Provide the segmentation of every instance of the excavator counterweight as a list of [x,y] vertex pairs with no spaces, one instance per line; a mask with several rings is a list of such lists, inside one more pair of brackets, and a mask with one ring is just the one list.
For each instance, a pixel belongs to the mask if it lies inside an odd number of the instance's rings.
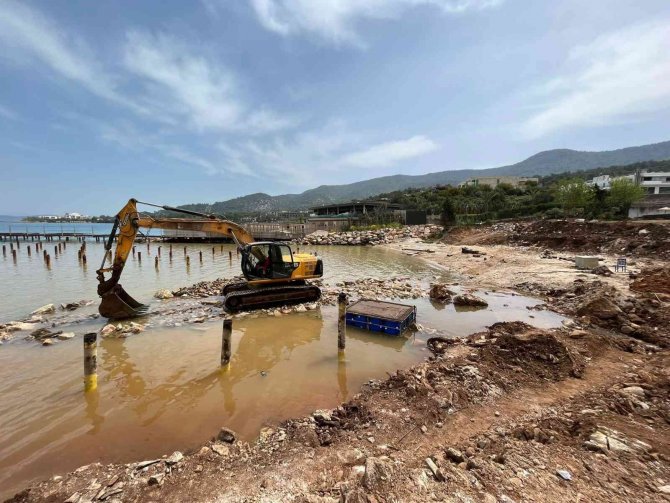
[[[105,247],[109,252],[116,237],[117,242],[112,267],[105,268],[107,253],[100,268],[96,272],[99,283],[98,292],[102,300],[99,309],[101,315],[110,319],[119,319],[140,316],[148,312],[148,306],[137,301],[125,291],[118,282],[138,232],[140,228],[153,228],[200,231],[232,238],[241,253],[241,265],[246,282],[233,284],[223,292],[225,308],[231,311],[266,307],[319,300],[321,293],[317,286],[306,284],[305,280],[322,277],[323,271],[322,260],[309,254],[294,254],[287,243],[255,242],[251,234],[238,224],[215,216],[167,206],[150,205],[164,209],[183,213],[201,218],[157,218],[140,215],[136,208],[139,201],[131,198],[115,218],[115,222]],[[105,279],[105,273],[111,273],[109,279]]]

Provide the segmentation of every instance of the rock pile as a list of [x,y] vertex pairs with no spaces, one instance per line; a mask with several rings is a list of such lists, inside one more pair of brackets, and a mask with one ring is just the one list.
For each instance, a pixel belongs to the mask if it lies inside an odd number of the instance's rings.
[[646,293],[635,295],[624,295],[618,292],[611,286],[598,280],[589,283],[577,278],[569,288],[548,288],[542,284],[525,282],[515,285],[518,290],[530,292],[534,295],[543,295],[547,297],[547,303],[555,310],[562,313],[579,317],[577,322],[586,327],[592,325],[618,332],[648,343],[664,347],[670,346],[670,309],[660,296],[652,293]]
[[415,281],[411,281],[409,277],[402,277],[398,276],[385,279],[365,278],[355,280],[339,282],[332,286],[322,286],[322,295],[321,304],[331,305],[337,302],[337,297],[340,292],[346,293],[349,299],[364,298],[379,299],[383,298],[396,299],[414,299],[427,296],[428,291]]
[[317,231],[303,238],[300,243],[306,245],[376,245],[395,242],[409,238],[413,238],[424,239],[442,232],[443,228],[437,225],[428,224],[428,225],[405,226],[401,228],[388,228],[376,230],[327,233],[323,231]]

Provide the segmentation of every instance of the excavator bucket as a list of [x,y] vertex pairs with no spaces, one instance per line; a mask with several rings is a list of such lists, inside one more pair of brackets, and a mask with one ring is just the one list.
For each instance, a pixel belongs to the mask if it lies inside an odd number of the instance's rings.
[[148,306],[137,301],[133,298],[124,290],[120,284],[116,284],[112,289],[101,296],[102,300],[99,309],[100,315],[109,319],[120,319],[140,316],[146,314]]

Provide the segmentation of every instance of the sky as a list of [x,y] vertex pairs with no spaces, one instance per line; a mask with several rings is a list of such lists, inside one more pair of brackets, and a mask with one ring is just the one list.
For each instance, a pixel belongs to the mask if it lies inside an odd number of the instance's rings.
[[492,167],[513,163],[546,149],[606,150],[670,140],[670,3],[666,0],[567,0],[563,1],[497,0],[167,0],[92,2],[86,0],[0,1],[0,214],[27,215],[50,213],[115,214],[129,197],[168,205],[219,201],[256,192],[274,194],[295,193],[324,184],[341,184],[397,173],[416,174],[455,169]]

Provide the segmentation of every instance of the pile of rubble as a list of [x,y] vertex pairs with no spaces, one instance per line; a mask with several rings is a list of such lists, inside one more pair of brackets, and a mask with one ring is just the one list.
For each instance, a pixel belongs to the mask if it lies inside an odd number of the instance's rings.
[[322,294],[321,303],[327,305],[335,304],[339,293],[342,292],[346,293],[349,299],[363,298],[378,299],[384,298],[391,299],[414,299],[427,296],[427,290],[417,282],[412,280],[409,277],[401,276],[382,279],[364,278],[355,280],[339,282],[332,286],[321,286],[322,290]]
[[409,238],[425,239],[434,236],[439,235],[444,229],[438,225],[426,224],[428,225],[405,226],[401,228],[388,228],[376,230],[341,232],[335,232],[317,231],[304,237],[299,243],[309,245],[376,245],[395,242]]
[[578,323],[585,327],[594,326],[618,332],[642,341],[662,347],[670,347],[670,310],[667,303],[658,294],[650,293],[631,295],[625,295],[617,291],[614,287],[599,280],[588,282],[582,279],[577,279],[568,288],[550,288],[538,283],[524,282],[516,285],[516,289],[536,295],[543,295],[553,310],[577,317]]

